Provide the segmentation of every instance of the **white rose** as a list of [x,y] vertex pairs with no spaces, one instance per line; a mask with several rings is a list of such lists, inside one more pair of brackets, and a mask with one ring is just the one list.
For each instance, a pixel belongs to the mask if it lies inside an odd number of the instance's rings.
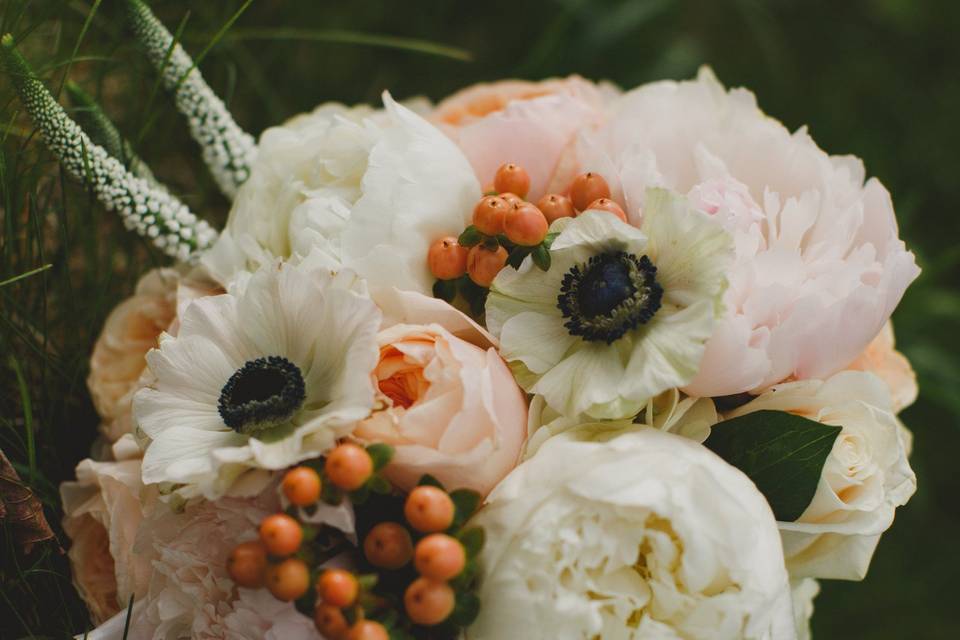
[[843,427],[824,466],[816,493],[811,503],[796,522],[779,522],[788,568],[792,576],[859,580],[864,577],[881,534],[892,525],[896,507],[904,505],[916,490],[916,478],[907,460],[909,435],[894,416],[889,391],[883,382],[873,374],[852,371],[838,373],[825,381],[809,380],[777,385],[727,416],[735,417],[762,410],[787,411],[819,422]]
[[520,465],[494,491],[474,523],[485,528],[487,543],[481,557],[482,574],[480,616],[468,632],[468,638],[498,640],[508,638],[564,640],[601,637],[605,640],[644,638],[794,638],[794,627],[788,584],[774,518],[766,501],[746,476],[694,441],[650,428],[601,442],[577,441],[575,431],[547,440],[534,457]]

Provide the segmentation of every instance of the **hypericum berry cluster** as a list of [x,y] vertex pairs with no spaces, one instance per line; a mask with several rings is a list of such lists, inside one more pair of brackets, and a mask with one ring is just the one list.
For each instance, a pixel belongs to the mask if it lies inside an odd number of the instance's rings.
[[523,200],[530,188],[530,177],[522,167],[514,163],[506,163],[499,168],[492,183],[473,210],[472,223],[458,238],[448,237],[438,239],[430,247],[427,258],[428,265],[437,282],[434,286],[434,295],[450,302],[460,293],[470,303],[475,313],[481,311],[486,291],[501,270],[507,266],[518,268],[528,255],[540,269],[548,270],[551,262],[549,249],[555,234],[549,234],[549,226],[558,218],[573,217],[587,209],[608,211],[626,222],[626,216],[622,208],[610,198],[611,192],[604,178],[595,172],[581,174],[574,179],[565,195],[557,193],[545,194],[536,204]]
[[[395,493],[378,472],[387,464],[394,450],[386,445],[373,445],[365,449],[349,442],[338,446],[323,460],[294,467],[284,475],[281,488],[291,508],[263,519],[258,540],[237,545],[228,559],[228,572],[238,585],[250,588],[266,587],[278,600],[295,601],[302,612],[312,614],[317,628],[328,640],[375,640],[425,638],[452,639],[477,616],[480,604],[473,592],[477,573],[476,560],[484,542],[483,530],[463,526],[480,505],[480,495],[467,489],[447,493],[437,481],[427,476],[405,497]],[[335,504],[346,495],[350,497],[355,511],[359,550],[345,540],[331,541],[331,533],[301,522],[300,514],[316,509],[318,501]],[[322,566],[335,556],[338,567]]]
[[247,180],[257,152],[255,139],[239,127],[223,103],[207,84],[192,60],[170,33],[141,0],[127,0],[127,12],[129,24],[154,67],[161,73],[164,86],[168,91],[174,91],[177,109],[187,118],[192,137],[201,145],[204,159],[221,191],[232,199],[241,184]]
[[177,198],[129,172],[120,161],[110,155],[103,147],[96,145],[66,113],[35,75],[21,55],[15,50],[12,35],[3,35],[0,47],[5,65],[27,111],[40,131],[46,144],[71,175],[91,188],[106,209],[120,212],[127,229],[135,230],[167,254],[181,260],[186,260],[196,253],[211,246],[218,234],[205,222],[199,219]]

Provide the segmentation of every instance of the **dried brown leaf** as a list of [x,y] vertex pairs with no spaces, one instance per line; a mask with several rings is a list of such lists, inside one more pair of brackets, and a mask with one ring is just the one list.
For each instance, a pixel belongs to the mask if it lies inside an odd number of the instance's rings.
[[48,523],[43,512],[42,504],[30,488],[24,484],[4,453],[0,449],[0,522],[5,522],[11,531],[15,542],[20,545],[24,554],[28,554],[36,543],[55,539],[55,535]]

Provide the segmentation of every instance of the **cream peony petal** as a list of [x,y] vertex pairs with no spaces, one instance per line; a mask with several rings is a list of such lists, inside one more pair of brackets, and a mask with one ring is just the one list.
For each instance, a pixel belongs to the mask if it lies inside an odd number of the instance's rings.
[[458,148],[436,128],[409,110],[394,102],[388,93],[384,93],[385,109],[392,123],[370,152],[369,166],[363,178],[362,195],[354,206],[350,223],[342,238],[344,264],[352,268],[369,281],[372,289],[395,287],[430,294],[434,279],[429,272],[425,258],[431,242],[441,237],[459,234],[467,224],[472,207],[480,196],[480,187],[467,160]]
[[696,442],[650,429],[593,442],[578,441],[578,430],[550,440],[499,485],[474,521],[487,531],[487,544],[482,553],[481,611],[466,637],[479,640],[520,637],[536,640],[604,637],[630,640],[649,637],[789,639],[795,637],[790,593],[775,524],[767,503],[749,480]]

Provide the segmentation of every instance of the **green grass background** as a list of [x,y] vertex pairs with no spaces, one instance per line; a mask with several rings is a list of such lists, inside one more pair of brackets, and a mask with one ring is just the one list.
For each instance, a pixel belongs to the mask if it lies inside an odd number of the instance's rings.
[[[472,82],[513,76],[535,78],[574,73],[631,87],[654,79],[691,77],[700,64],[711,64],[723,83],[751,87],[765,111],[793,128],[808,124],[817,142],[830,153],[856,153],[893,193],[903,235],[925,270],[894,315],[901,349],[912,359],[921,380],[921,398],[902,417],[916,435],[913,463],[919,479],[919,490],[881,542],[868,578],[862,583],[824,582],[813,625],[817,638],[960,638],[957,580],[960,569],[960,463],[960,325],[960,221],[960,57],[956,43],[960,4],[951,0],[827,0],[723,1],[640,0],[511,2],[254,0],[220,40],[213,37],[244,3],[237,1],[154,0],[154,10],[172,30],[185,18],[184,41],[193,55],[214,43],[200,65],[211,85],[228,101],[239,122],[253,133],[324,101],[375,102],[384,87],[399,97],[423,95],[436,99]],[[87,192],[70,183],[40,144],[5,78],[0,78],[0,283],[49,263],[49,269],[0,288],[0,446],[43,500],[50,522],[59,526],[57,485],[69,477],[95,437],[96,418],[84,386],[90,348],[109,309],[130,292],[139,273],[164,260],[98,207]],[[207,176],[186,129],[123,29],[119,1],[0,0],[0,30],[13,32],[26,55],[55,92],[67,76],[95,95],[159,176],[196,211],[220,225],[228,207]],[[86,612],[72,589],[66,560],[49,546],[19,558],[7,530],[0,533],[0,638],[63,637],[87,628]]]

